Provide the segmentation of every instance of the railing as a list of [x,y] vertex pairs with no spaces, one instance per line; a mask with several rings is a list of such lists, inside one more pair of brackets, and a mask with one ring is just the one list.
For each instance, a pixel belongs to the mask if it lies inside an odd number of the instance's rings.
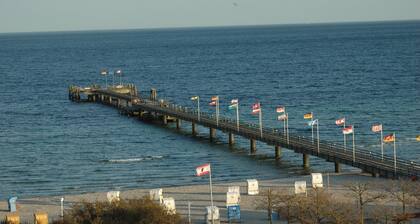
[[131,107],[126,109],[135,111],[139,109],[157,112],[164,115],[176,117],[180,119],[190,121],[205,126],[219,129],[230,132],[248,138],[259,140],[273,145],[277,145],[309,154],[332,161],[337,160],[341,163],[364,169],[363,168],[369,167],[399,176],[414,176],[419,177],[420,173],[420,167],[417,163],[401,159],[396,159],[396,168],[394,165],[394,158],[389,156],[367,151],[357,147],[354,151],[354,159],[353,156],[353,148],[344,149],[344,147],[325,140],[319,141],[319,150],[317,139],[312,140],[304,137],[293,134],[289,134],[289,141],[285,136],[283,131],[274,128],[264,127],[262,131],[262,137],[258,125],[252,123],[241,121],[237,130],[237,122],[233,119],[219,116],[219,121],[217,126],[215,115],[204,112],[200,112],[200,120],[198,120],[198,112],[194,109],[170,103],[166,101],[162,100],[153,101],[133,96],[121,94],[106,90],[101,90],[97,89],[96,92],[100,94],[107,95],[132,102],[137,101]]

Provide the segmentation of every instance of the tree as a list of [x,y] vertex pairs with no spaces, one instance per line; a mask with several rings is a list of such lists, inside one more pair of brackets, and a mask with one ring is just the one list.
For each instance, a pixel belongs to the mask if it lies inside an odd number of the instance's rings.
[[407,180],[395,180],[391,185],[387,184],[385,187],[386,191],[391,195],[391,197],[401,203],[402,207],[402,215],[405,216],[406,214],[406,206],[414,203],[415,202],[415,198],[412,194],[416,184],[415,182]]
[[371,188],[369,184],[367,183],[362,183],[358,182],[353,184],[348,184],[346,185],[347,187],[355,198],[357,202],[359,211],[359,220],[360,224],[364,224],[364,213],[365,207],[367,204],[375,202],[386,197],[383,193],[375,193],[371,192]]
[[117,203],[99,202],[92,203],[84,202],[75,204],[70,210],[66,212],[63,220],[53,222],[56,224],[122,224],[128,223],[149,224],[176,224],[185,223],[179,215],[170,213],[160,205],[153,201],[147,198],[142,199],[128,200],[122,200]]

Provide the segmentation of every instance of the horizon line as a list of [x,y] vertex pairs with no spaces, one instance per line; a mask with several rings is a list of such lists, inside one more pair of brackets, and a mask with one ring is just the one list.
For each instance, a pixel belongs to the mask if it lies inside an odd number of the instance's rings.
[[195,29],[218,28],[224,28],[245,27],[282,26],[318,25],[341,24],[347,24],[370,23],[381,23],[404,22],[420,22],[420,19],[400,19],[402,20],[397,19],[395,20],[377,20],[355,21],[347,21],[325,22],[287,23],[260,24],[253,24],[245,25],[247,24],[233,25],[220,25],[198,26],[182,26],[166,27],[162,27],[126,28],[97,29],[93,28],[68,30],[55,30],[33,31],[27,31],[5,32],[0,32],[0,35],[27,34],[52,33],[66,33],[89,32],[109,32],[116,31],[114,32],[123,31],[129,31],[152,30],[166,30],[189,29]]

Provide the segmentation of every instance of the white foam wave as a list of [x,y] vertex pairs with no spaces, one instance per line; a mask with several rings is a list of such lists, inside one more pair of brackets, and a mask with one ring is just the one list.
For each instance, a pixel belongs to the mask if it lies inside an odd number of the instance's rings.
[[106,160],[106,162],[113,163],[125,163],[140,162],[146,160],[162,159],[164,157],[162,156],[147,156],[145,157],[132,158],[116,159],[112,159]]

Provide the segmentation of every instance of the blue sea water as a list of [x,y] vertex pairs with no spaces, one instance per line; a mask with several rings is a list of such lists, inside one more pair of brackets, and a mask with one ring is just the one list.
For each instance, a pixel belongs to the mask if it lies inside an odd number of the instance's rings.
[[[207,138],[208,130],[201,127],[198,139],[190,137],[190,125],[184,122],[182,131],[145,123],[119,114],[115,109],[97,104],[76,104],[67,100],[67,85],[105,84],[105,80],[98,74],[101,68],[122,69],[124,73],[123,82],[135,83],[142,92],[156,87],[160,97],[193,108],[194,104],[188,99],[193,95],[201,95],[203,111],[214,113],[206,104],[211,95],[220,95],[222,115],[234,118],[234,114],[226,108],[232,98],[239,98],[241,120],[255,122],[259,119],[250,114],[250,105],[258,100],[262,103],[264,127],[283,128],[282,123],[276,120],[275,106],[284,104],[289,114],[291,132],[310,137],[311,133],[303,119],[303,113],[312,112],[320,122],[320,137],[342,145],[342,135],[334,120],[345,116],[348,124],[355,124],[357,146],[373,152],[380,152],[379,135],[370,131],[371,124],[382,122],[386,134],[396,132],[398,157],[420,163],[420,142],[415,142],[415,136],[420,134],[420,21],[405,22],[301,25],[176,29],[8,34],[0,34],[0,199],[13,194],[22,197],[38,195],[57,195],[116,189],[141,188],[206,183],[206,178],[194,177],[194,167],[211,161],[215,182],[222,181],[244,180],[248,178],[277,178],[302,174],[301,155],[283,149],[283,159],[277,163],[273,158],[273,147],[258,143],[258,156],[248,156],[248,140],[238,138],[235,149],[228,149],[225,133],[218,132],[218,142],[210,144]],[[333,164],[312,157],[311,170],[322,172],[333,172]],[[386,145],[385,153],[391,155],[393,147]]]

